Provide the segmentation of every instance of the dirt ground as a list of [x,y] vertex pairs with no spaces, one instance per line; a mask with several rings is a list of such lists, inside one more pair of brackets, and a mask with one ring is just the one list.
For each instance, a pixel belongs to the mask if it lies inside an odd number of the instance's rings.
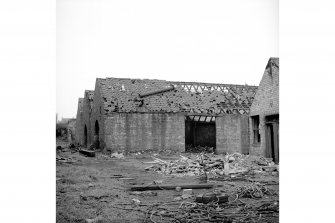
[[[163,184],[199,184],[199,180],[193,176],[176,177],[172,176],[167,176],[151,171],[145,171],[144,168],[150,165],[143,162],[153,161],[150,154],[142,154],[137,156],[127,157],[123,159],[110,158],[98,152],[95,157],[86,157],[76,152],[66,151],[58,153],[65,158],[71,157],[74,162],[56,162],[56,221],[60,223],[63,222],[179,222],[176,220],[165,220],[159,217],[150,215],[150,207],[152,211],[155,204],[164,203],[167,208],[178,209],[182,202],[194,202],[194,197],[179,201],[174,201],[174,198],[181,196],[182,191],[170,190],[156,190],[157,196],[139,195],[131,195],[130,186],[134,184],[139,185],[150,185],[157,181],[161,180]],[[279,199],[279,190],[278,175],[266,174],[257,175],[252,178],[256,181],[269,182],[266,186],[277,193],[265,196],[260,199],[254,199],[246,198],[240,199],[243,203],[252,205],[263,202],[277,202]],[[213,189],[193,189],[195,195],[206,192],[215,190],[217,191],[228,192],[238,186],[249,185],[251,182],[245,180],[223,181],[217,181],[215,182],[210,180],[208,183],[215,183],[218,185]],[[258,221],[251,219],[242,222],[278,222],[278,212],[272,217],[262,218],[261,216]],[[170,160],[179,159],[178,155],[163,156],[159,154],[158,158],[165,160]],[[131,199],[138,199],[141,203],[137,204]],[[205,221],[197,220],[192,222],[209,222]],[[121,179],[123,178],[133,178],[134,180]],[[86,219],[97,219],[95,221]],[[241,222],[243,221],[230,221],[233,222]]]

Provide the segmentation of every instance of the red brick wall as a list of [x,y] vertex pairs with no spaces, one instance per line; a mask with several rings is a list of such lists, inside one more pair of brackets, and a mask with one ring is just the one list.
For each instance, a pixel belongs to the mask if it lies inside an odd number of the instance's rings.
[[216,151],[218,154],[239,152],[240,153],[246,153],[249,147],[248,121],[248,116],[244,115],[240,115],[228,114],[230,115],[225,115],[221,117],[216,117]]
[[259,144],[254,144],[253,141],[254,135],[252,129],[252,121],[250,117],[249,121],[250,141],[250,154],[259,155],[265,156],[265,149],[266,145],[265,138],[265,116],[276,114],[279,114],[279,59],[275,58],[271,58],[269,62],[274,61],[278,66],[273,65],[272,68],[268,65],[264,73],[256,94],[252,105],[250,109],[250,116],[259,115],[260,117],[260,124],[259,129],[260,127],[261,143]]
[[184,115],[178,114],[142,113],[115,113],[107,116],[104,122],[105,144],[107,150],[116,151],[123,151],[128,152],[132,151],[151,150],[158,151],[162,150],[185,151],[185,122]]

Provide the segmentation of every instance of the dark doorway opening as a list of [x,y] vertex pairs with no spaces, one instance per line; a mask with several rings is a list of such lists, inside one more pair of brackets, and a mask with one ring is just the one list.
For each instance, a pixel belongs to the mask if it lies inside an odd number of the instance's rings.
[[85,148],[87,145],[87,134],[88,136],[87,131],[87,127],[85,124],[84,131],[84,143],[83,141]]
[[185,146],[186,144],[185,152],[214,152],[216,147],[216,133],[215,116],[185,116]]
[[99,135],[99,124],[97,120],[96,120],[95,124],[95,128],[94,141],[94,146],[97,150],[98,149],[100,148]]
[[271,158],[273,158],[273,161],[278,164],[279,162],[279,116],[278,114],[276,115],[266,116],[265,118],[266,132],[266,157]]

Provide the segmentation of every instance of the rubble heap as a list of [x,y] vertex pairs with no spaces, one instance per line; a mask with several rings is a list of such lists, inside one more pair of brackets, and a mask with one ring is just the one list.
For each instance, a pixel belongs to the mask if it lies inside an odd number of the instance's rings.
[[234,174],[262,171],[269,169],[278,171],[278,167],[272,162],[272,159],[258,156],[245,155],[238,153],[224,155],[206,154],[202,153],[196,155],[190,154],[190,157],[180,155],[180,159],[172,161],[166,161],[155,157],[151,157],[155,160],[154,161],[145,163],[152,164],[144,169],[147,171],[154,171],[163,174],[167,175],[182,176],[197,176],[201,175],[205,172],[209,174],[215,175]]

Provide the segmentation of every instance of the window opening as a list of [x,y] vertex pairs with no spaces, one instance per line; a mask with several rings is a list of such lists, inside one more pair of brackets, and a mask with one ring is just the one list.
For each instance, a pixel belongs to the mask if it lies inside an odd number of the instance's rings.
[[260,132],[259,123],[260,125],[260,120],[259,115],[256,115],[251,117],[252,121],[253,135],[253,143],[256,144],[260,143],[261,141]]

